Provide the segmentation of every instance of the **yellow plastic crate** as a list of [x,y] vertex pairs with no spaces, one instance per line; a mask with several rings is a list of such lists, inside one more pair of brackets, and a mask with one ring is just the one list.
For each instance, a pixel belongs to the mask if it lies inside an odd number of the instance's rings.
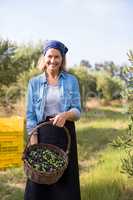
[[9,118],[0,118],[0,169],[1,169],[13,166],[18,166],[22,165],[22,160],[21,160],[23,149],[24,143],[23,145],[24,140],[23,136],[24,130],[24,119],[19,117],[11,117]]
[[23,133],[24,127],[24,118],[16,116],[12,116],[14,117],[4,117],[0,118],[0,132],[16,132]]
[[[23,149],[23,135],[18,135],[16,132],[16,135],[12,135],[8,136],[0,133],[0,156],[5,156],[6,153],[6,155],[10,154],[9,155],[18,153],[22,153]],[[10,134],[12,134],[11,132]]]
[[15,156],[11,157],[0,158],[0,170],[3,169],[11,167],[18,167],[22,165],[23,163],[21,158],[21,154],[18,154],[20,155],[13,157]]

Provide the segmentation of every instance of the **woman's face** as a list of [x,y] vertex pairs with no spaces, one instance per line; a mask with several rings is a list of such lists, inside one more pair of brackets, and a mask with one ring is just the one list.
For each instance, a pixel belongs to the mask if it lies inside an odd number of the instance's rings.
[[50,49],[48,49],[44,57],[45,61],[45,63],[46,71],[51,73],[53,72],[58,74],[61,66],[62,65],[62,61],[63,59],[61,54],[59,50],[52,48]]

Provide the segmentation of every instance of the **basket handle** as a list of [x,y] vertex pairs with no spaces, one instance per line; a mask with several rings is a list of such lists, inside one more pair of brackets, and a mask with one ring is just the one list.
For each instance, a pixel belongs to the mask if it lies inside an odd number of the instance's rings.
[[[26,151],[30,144],[30,139],[31,137],[34,133],[35,131],[36,133],[37,129],[48,124],[51,125],[55,126],[53,124],[53,122],[49,121],[45,122],[43,122],[35,127],[35,129],[34,127],[30,133],[30,137],[29,135],[28,141],[25,147],[22,159],[24,159],[24,156]],[[63,127],[65,131],[67,136],[68,142],[66,150],[66,153],[68,156],[69,152],[71,143],[71,139],[70,134],[68,129],[64,126],[65,127]]]

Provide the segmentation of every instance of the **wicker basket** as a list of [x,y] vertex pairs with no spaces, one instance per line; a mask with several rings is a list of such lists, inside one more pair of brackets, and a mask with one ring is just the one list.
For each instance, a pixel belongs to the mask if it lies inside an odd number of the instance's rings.
[[[24,169],[25,173],[30,180],[36,183],[41,184],[45,184],[50,185],[55,183],[60,179],[64,172],[67,167],[68,163],[68,157],[70,146],[71,140],[69,132],[67,128],[65,126],[64,129],[68,139],[68,142],[66,152],[60,148],[54,145],[50,144],[38,143],[40,144],[29,145],[30,143],[30,138],[32,134],[37,131],[37,129],[41,127],[49,124],[49,125],[53,126],[51,122],[43,122],[35,127],[32,131],[26,146],[23,155]],[[63,158],[64,158],[64,165],[56,170],[50,171],[45,172],[39,171],[33,168],[29,163],[26,158],[29,151],[37,149],[38,147],[41,148],[47,148],[51,150],[52,150],[57,153]]]

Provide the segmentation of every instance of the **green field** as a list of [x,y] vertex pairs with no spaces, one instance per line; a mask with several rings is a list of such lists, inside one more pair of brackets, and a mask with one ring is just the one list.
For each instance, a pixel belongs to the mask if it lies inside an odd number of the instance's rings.
[[[121,170],[121,159],[124,155],[124,151],[119,149],[114,149],[111,145],[112,140],[116,138],[119,135],[123,135],[127,134],[128,120],[127,114],[123,114],[122,108],[102,107],[98,109],[94,109],[83,115],[80,121],[76,122],[77,131],[78,151],[79,161],[81,190],[82,200],[133,200],[133,179],[128,179],[128,177],[120,172]],[[22,167],[17,169],[10,169],[0,173],[0,200],[22,200],[25,182],[25,178]]]

